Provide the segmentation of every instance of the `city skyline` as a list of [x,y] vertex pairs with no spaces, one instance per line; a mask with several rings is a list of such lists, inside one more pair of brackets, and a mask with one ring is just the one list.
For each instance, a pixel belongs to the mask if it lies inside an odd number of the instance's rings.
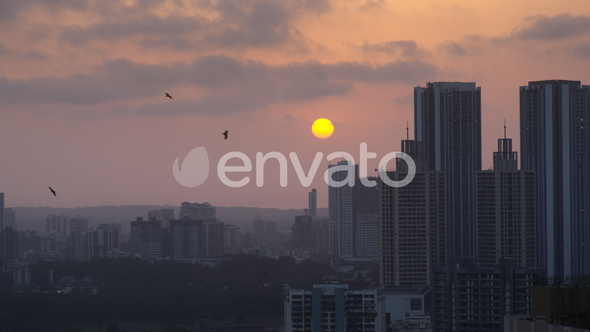
[[[580,71],[590,58],[590,8],[585,0],[562,3],[532,1],[481,3],[461,1],[413,4],[390,1],[311,2],[261,1],[241,2],[167,2],[159,3],[82,1],[77,5],[66,2],[3,2],[0,9],[0,60],[9,65],[0,68],[0,113],[4,119],[0,124],[0,168],[6,176],[0,177],[0,191],[7,194],[6,206],[44,206],[61,207],[208,202],[215,206],[251,206],[289,209],[307,207],[306,192],[317,187],[318,207],[328,207],[328,189],[318,175],[309,188],[300,185],[293,168],[289,167],[289,186],[280,188],[275,164],[268,162],[264,188],[252,182],[243,188],[226,188],[210,178],[198,188],[186,188],[176,183],[171,170],[175,158],[181,159],[195,147],[206,146],[212,164],[229,151],[242,151],[254,161],[256,152],[298,153],[304,170],[308,170],[316,152],[347,151],[357,158],[361,141],[380,157],[398,149],[398,142],[406,137],[406,122],[413,129],[413,87],[440,81],[474,82],[481,89],[482,147],[482,169],[490,168],[497,138],[502,136],[504,118],[515,147],[519,147],[519,88],[532,81],[562,79],[590,82],[590,75]],[[310,128],[314,120],[324,117],[334,122],[334,134],[323,141],[313,136]],[[329,167],[325,158],[318,169],[322,173]],[[370,161],[369,170],[374,169],[379,158]],[[47,190],[48,185],[57,191],[56,197]],[[226,141],[220,133],[230,131]]]

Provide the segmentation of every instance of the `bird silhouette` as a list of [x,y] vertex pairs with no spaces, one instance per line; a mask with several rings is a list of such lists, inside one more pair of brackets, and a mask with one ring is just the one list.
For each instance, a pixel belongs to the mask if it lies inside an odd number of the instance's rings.
[[172,99],[172,96],[170,94],[166,93],[165,92],[165,97],[167,97],[171,99]]
[[224,135],[225,138],[223,139],[227,139],[228,137],[228,131],[227,130],[223,133],[221,134]]
[[51,192],[52,192],[55,197],[56,195],[55,189],[54,191],[50,186],[49,188]]
[[260,272],[267,276],[272,277],[272,276],[265,272],[261,270],[260,271]]

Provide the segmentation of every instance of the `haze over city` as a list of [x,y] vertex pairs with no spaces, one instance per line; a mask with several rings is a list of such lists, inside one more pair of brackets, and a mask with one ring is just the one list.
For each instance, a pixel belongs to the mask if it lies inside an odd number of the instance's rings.
[[[586,69],[590,55],[590,5],[583,1],[500,1],[490,2],[454,1],[190,1],[2,1],[0,7],[0,110],[3,119],[0,123],[0,187],[7,195],[6,206],[43,206],[62,207],[145,204],[172,204],[209,201],[212,205],[305,208],[308,189],[318,187],[318,206],[327,206],[327,189],[322,176],[329,162],[324,158],[310,188],[301,187],[293,168],[289,165],[289,186],[279,186],[276,162],[266,164],[264,187],[256,187],[252,170],[250,184],[238,189],[223,186],[213,172],[202,186],[187,189],[173,179],[172,163],[200,145],[207,149],[212,171],[221,156],[230,151],[242,151],[254,162],[256,152],[297,153],[306,172],[317,152],[347,151],[357,158],[361,141],[379,156],[367,167],[374,170],[381,156],[400,149],[400,140],[405,138],[407,120],[413,137],[413,87],[434,81],[475,82],[482,90],[482,121],[483,169],[491,167],[491,157],[506,120],[509,135],[518,148],[518,87],[539,79],[570,79],[590,82]],[[335,123],[334,135],[321,141],[310,130],[314,120],[324,117]],[[57,198],[48,191],[48,185],[57,191]],[[227,129],[230,134],[226,141],[221,134]]]

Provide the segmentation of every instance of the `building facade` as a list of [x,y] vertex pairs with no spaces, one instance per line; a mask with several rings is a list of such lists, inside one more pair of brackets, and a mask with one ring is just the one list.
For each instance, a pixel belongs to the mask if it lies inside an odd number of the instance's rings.
[[[329,253],[332,257],[345,259],[356,258],[379,259],[379,220],[378,189],[376,185],[372,187],[364,185],[359,177],[359,165],[353,165],[344,159],[335,165],[329,165],[328,171],[330,175],[329,182]],[[362,180],[376,182],[374,176]]]
[[0,231],[0,260],[5,261],[14,260],[20,258],[19,249],[19,239],[18,232],[10,226],[6,226],[3,230]]
[[532,268],[539,267],[537,256],[537,228],[535,190],[535,171],[517,170],[517,152],[512,152],[512,139],[498,139],[498,151],[494,153],[493,170],[484,170],[477,173],[477,256],[480,267],[489,267],[499,264],[500,258],[512,258],[516,267],[521,268]]
[[58,215],[54,214],[50,214],[46,219],[46,229],[49,234],[53,234],[57,236],[57,237],[66,238],[68,234],[68,217],[64,214],[60,214]]
[[454,82],[435,82],[427,83],[426,87],[414,87],[415,140],[423,145],[426,168],[431,171],[443,171],[446,175],[446,198],[447,242],[448,258],[467,257],[476,257],[475,204],[476,171],[481,170],[481,88],[474,83]]
[[224,243],[224,224],[214,220],[194,220],[186,218],[180,220],[170,220],[170,231],[172,243],[172,258],[194,258],[196,257],[209,258],[222,257],[225,252]]
[[482,268],[478,266],[476,259],[457,259],[449,261],[446,268],[434,268],[433,289],[433,295],[434,331],[446,332],[451,331],[479,331],[500,332],[504,330],[504,316],[511,315],[519,315],[530,316],[532,312],[532,290],[533,284],[542,278],[543,273],[541,269],[515,269],[512,259],[500,259],[500,264],[493,267]]
[[520,139],[523,170],[535,170],[537,213],[539,223],[539,239],[537,246],[540,252],[540,265],[546,269],[548,275],[566,279],[581,275],[590,275],[590,203],[590,132],[586,126],[590,115],[590,86],[582,86],[580,81],[548,80],[531,82],[526,86],[520,86]]
[[161,258],[162,250],[161,221],[144,221],[142,217],[138,217],[136,221],[131,221],[131,236],[130,240],[131,244],[131,250],[132,254],[143,258]]
[[[412,181],[406,186],[397,188],[391,187],[379,180],[379,195],[381,235],[380,285],[387,288],[394,287],[402,287],[409,288],[430,285],[431,281],[432,269],[438,266],[444,266],[446,261],[446,250],[445,177],[443,172],[431,171],[418,171]],[[401,171],[386,172],[390,180],[399,181],[407,177],[407,172]]]
[[317,217],[317,193],[316,189],[312,189],[308,194],[308,203],[309,215],[313,218]]
[[284,308],[285,332],[316,332],[320,331],[339,332],[357,331],[362,332],[386,332],[385,313],[385,301],[383,288],[357,290],[349,290],[346,284],[315,284],[311,290],[286,288],[285,293]]
[[309,215],[301,215],[299,216],[295,216],[295,222],[292,228],[292,242],[294,246],[303,247],[313,247],[315,244],[315,236],[314,229],[312,221],[312,217]]
[[85,235],[85,255],[87,259],[98,257],[101,258],[112,257],[115,250],[119,248],[119,240],[120,230],[117,224],[103,224],[94,229],[90,229]]

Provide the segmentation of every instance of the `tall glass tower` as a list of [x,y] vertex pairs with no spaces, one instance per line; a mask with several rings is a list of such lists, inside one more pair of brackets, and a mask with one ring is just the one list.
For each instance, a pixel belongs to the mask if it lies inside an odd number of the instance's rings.
[[414,87],[415,140],[423,144],[427,171],[445,171],[447,238],[447,258],[472,257],[476,256],[475,200],[476,196],[476,172],[481,170],[481,88],[474,83],[456,82],[436,82],[427,83],[426,87]]
[[535,170],[537,195],[537,213],[539,224],[539,246],[541,267],[546,269],[547,275],[569,280],[578,275],[590,275],[590,133],[587,128],[587,122],[590,117],[590,86],[581,86],[581,81],[547,80],[529,82],[528,86],[520,86],[520,109],[521,169]]

